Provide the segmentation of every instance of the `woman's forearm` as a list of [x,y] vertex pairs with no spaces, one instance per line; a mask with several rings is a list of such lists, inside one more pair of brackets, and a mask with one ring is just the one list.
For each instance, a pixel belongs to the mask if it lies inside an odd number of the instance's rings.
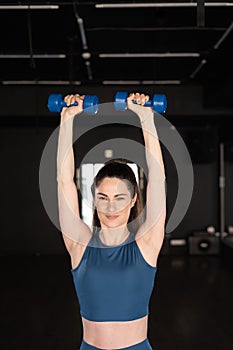
[[61,120],[58,140],[57,163],[57,180],[62,182],[66,182],[73,181],[74,179],[74,164],[73,141],[73,118],[71,118],[64,120],[61,117]]
[[[164,179],[166,177],[165,175],[165,171],[162,153],[160,144],[157,132],[154,121],[154,116],[150,114],[150,117],[147,117],[142,119],[140,118],[145,145],[146,161],[147,161],[148,171],[154,175],[153,177],[157,179],[160,178]],[[158,165],[159,167],[161,169],[158,169]]]

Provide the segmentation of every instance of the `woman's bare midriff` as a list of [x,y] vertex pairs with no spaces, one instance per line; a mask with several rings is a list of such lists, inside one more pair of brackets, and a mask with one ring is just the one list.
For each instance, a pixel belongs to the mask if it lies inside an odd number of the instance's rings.
[[140,342],[144,341],[147,337],[147,333],[148,315],[136,320],[120,322],[96,322],[88,320],[82,317],[83,327],[83,337],[84,341],[93,346],[103,349],[117,349],[126,347],[131,346]]

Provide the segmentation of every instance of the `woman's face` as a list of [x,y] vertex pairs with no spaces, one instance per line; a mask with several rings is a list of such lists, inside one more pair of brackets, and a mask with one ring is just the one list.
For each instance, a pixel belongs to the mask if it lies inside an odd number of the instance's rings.
[[117,178],[113,178],[105,177],[96,189],[95,194],[95,198],[94,200],[97,212],[102,228],[111,228],[123,226],[127,224],[131,209],[136,201],[136,194],[133,199],[126,185],[128,180],[122,180]]

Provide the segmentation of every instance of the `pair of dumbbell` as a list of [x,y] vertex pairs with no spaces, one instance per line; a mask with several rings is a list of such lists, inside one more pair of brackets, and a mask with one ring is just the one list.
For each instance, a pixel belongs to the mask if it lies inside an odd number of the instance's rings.
[[[155,94],[152,100],[149,100],[142,106],[147,107],[152,107],[153,111],[161,114],[166,112],[167,104],[167,100],[165,95],[161,94]],[[67,106],[67,105],[63,98],[61,94],[51,94],[48,99],[48,108],[50,112],[61,112],[62,108]],[[86,95],[83,101],[83,108],[86,113],[91,114],[97,114],[98,110],[99,101],[97,95]],[[116,110],[127,110],[127,102],[128,92],[117,92],[114,99],[114,105]],[[76,106],[79,104],[76,102],[67,107]],[[135,103],[137,101],[132,101]]]

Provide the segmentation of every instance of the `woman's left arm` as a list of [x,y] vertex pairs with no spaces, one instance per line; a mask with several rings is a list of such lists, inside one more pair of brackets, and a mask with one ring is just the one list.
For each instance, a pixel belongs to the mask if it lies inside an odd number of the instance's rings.
[[[154,114],[151,107],[146,107],[140,106],[149,98],[143,94],[137,94],[129,97],[128,100],[128,107],[138,115],[141,125],[144,138],[146,159],[148,170],[148,174],[146,194],[146,216],[144,224],[139,229],[137,233],[138,236],[145,236],[153,246],[160,249],[164,238],[164,230],[166,214],[166,180],[164,164],[159,140],[154,121]],[[138,104],[134,104],[132,101],[135,97]]]

